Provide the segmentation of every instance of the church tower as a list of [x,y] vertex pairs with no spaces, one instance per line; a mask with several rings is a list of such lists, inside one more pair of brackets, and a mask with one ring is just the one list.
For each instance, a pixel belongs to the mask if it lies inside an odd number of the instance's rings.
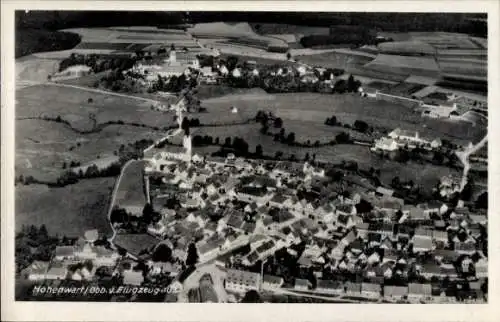
[[191,162],[192,158],[192,139],[190,134],[188,135],[184,135],[183,142],[184,151],[185,157],[185,161],[190,162]]
[[176,52],[175,50],[171,50],[170,49],[169,58],[170,65],[174,65],[176,62]]

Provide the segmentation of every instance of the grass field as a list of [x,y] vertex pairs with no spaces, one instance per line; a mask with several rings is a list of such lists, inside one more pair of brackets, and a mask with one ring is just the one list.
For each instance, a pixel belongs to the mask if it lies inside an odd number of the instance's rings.
[[[92,92],[81,89],[70,88],[46,85],[39,85],[21,89],[16,94],[16,98],[18,102],[16,109],[16,118],[46,115],[53,117],[60,116],[71,123],[73,127],[83,130],[89,130],[92,126],[93,122],[89,119],[89,114],[93,113],[98,123],[121,120],[125,122],[133,122],[145,124],[151,126],[163,127],[173,124],[172,114],[151,110],[151,103],[128,98]],[[92,98],[93,102],[88,103],[88,98]]]
[[328,52],[319,54],[298,56],[296,58],[302,62],[311,65],[319,65],[323,67],[330,68],[339,68],[347,70],[352,67],[361,66],[365,64],[370,62],[372,58],[366,56],[358,55],[352,55],[334,52]]
[[[260,94],[230,95],[204,100],[202,105],[207,107],[209,113],[199,113],[203,123],[226,120],[236,120],[237,118],[254,117],[257,110],[265,110],[272,111],[284,120],[285,128],[287,120],[302,122],[310,122],[311,126],[323,126],[325,119],[334,115],[343,123],[353,124],[355,120],[363,120],[374,126],[380,126],[391,130],[397,127],[413,130],[417,130],[424,136],[445,138],[462,143],[468,140],[476,141],[484,135],[486,129],[479,127],[473,127],[469,124],[427,119],[423,121],[419,113],[400,105],[380,100],[375,100],[361,97],[357,95],[332,95],[309,93],[298,93],[294,94]],[[229,109],[235,105],[238,109],[238,114],[232,114]],[[297,135],[302,135],[303,131],[295,131]]]
[[436,49],[431,45],[427,43],[420,41],[402,41],[400,42],[385,42],[378,45],[378,49],[381,53],[390,54],[402,54],[400,55],[409,54],[416,54],[435,55]]
[[414,57],[398,55],[393,55],[379,54],[374,60],[364,66],[365,68],[372,69],[383,72],[388,72],[396,74],[406,75],[410,74],[414,75],[433,76],[437,76],[439,73],[439,67],[433,57]]
[[54,73],[58,70],[59,62],[60,61],[48,59],[41,59],[31,55],[16,60],[15,65],[16,81],[30,81],[43,82],[47,81],[48,76]]
[[219,97],[227,95],[240,94],[259,93],[265,94],[265,91],[258,88],[246,89],[248,88],[238,88],[230,87],[226,85],[208,85],[202,84],[196,87],[197,92],[196,96],[201,100]]
[[122,208],[140,208],[140,213],[147,201],[145,193],[143,173],[145,161],[134,161],[124,170],[120,183],[118,187],[115,201],[115,205]]
[[100,233],[110,236],[112,232],[106,217],[111,193],[115,180],[114,178],[99,178],[83,180],[75,184],[60,188],[49,188],[43,185],[16,186],[15,203],[16,208],[15,225],[16,231],[20,230],[23,225],[40,225],[45,224],[51,235],[64,235],[78,237],[82,236],[85,231],[91,229],[98,229]]
[[127,145],[141,139],[158,139],[163,133],[143,128],[123,125],[111,125],[104,128],[101,132],[83,135],[78,134],[62,124],[40,120],[17,120],[16,125],[16,175],[32,176],[40,180],[53,181],[64,171],[63,166],[65,162],[68,168],[71,161],[79,162],[83,165],[93,163],[100,163],[107,158],[115,157],[113,152],[118,150],[121,144]]

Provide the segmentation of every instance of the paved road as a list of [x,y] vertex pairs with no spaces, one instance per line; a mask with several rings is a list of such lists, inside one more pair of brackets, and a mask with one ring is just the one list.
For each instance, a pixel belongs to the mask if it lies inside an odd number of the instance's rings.
[[116,231],[110,220],[111,214],[116,200],[116,196],[123,174],[128,166],[133,163],[138,161],[136,160],[128,160],[123,167],[117,180],[114,187],[110,203],[107,216],[109,224],[110,224],[113,231],[113,235],[112,236],[109,240],[112,245],[113,241],[116,236]]
[[486,144],[488,139],[486,135],[481,141],[469,148],[463,151],[456,151],[455,153],[464,166],[460,190],[463,190],[467,182],[467,176],[470,169],[469,156],[474,153],[476,152]]

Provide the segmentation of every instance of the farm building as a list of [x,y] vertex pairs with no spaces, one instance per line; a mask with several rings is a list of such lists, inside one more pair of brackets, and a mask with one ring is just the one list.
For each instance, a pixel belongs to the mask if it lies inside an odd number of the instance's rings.
[[438,139],[433,140],[426,138],[420,136],[418,132],[409,131],[398,128],[388,134],[389,137],[397,141],[400,146],[408,145],[410,147],[415,147],[421,145],[425,146],[429,146],[433,148],[437,148],[441,146],[441,141]]
[[376,140],[373,148],[371,148],[375,151],[385,151],[392,152],[398,150],[399,147],[397,142],[393,139],[391,138],[387,138],[383,137],[378,140]]
[[174,50],[171,50],[169,56],[168,62],[170,66],[179,66],[190,67],[195,69],[199,69],[200,67],[199,61],[195,54],[190,52],[178,52]]
[[435,105],[423,104],[422,107],[426,109],[422,112],[422,117],[439,118],[446,118],[450,117],[451,113],[455,111],[456,111],[456,104],[451,105],[453,106],[439,105]]

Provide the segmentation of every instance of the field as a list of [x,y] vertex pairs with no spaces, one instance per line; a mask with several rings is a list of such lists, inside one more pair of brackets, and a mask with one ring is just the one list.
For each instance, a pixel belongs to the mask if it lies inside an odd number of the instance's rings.
[[202,84],[196,87],[197,92],[196,96],[202,100],[212,98],[219,97],[232,94],[240,94],[255,93],[260,92],[265,93],[264,91],[257,88],[250,89],[242,88],[236,88],[230,87],[226,85],[208,85]]
[[400,42],[385,42],[378,45],[378,49],[381,53],[388,54],[397,54],[401,55],[408,54],[416,54],[435,55],[436,49],[432,46],[427,43],[420,41],[402,41]]
[[16,60],[15,64],[16,80],[16,86],[19,86],[19,82],[25,81],[44,82],[46,81],[48,76],[54,73],[58,70],[59,61],[50,59],[40,59],[36,57],[31,55]]
[[44,185],[16,186],[15,203],[16,210],[15,227],[17,232],[24,225],[40,225],[45,224],[50,235],[81,237],[86,230],[93,229],[98,229],[100,233],[110,236],[112,232],[106,217],[111,193],[115,181],[114,177],[82,180],[76,184],[60,188],[49,188]]
[[[44,85],[25,88],[17,91],[16,118],[16,170],[25,176],[30,175],[40,180],[54,181],[63,171],[64,162],[67,166],[72,161],[84,163],[98,162],[100,158],[112,157],[122,144],[126,145],[142,139],[156,139],[163,135],[162,131],[128,125],[108,125],[97,132],[82,134],[72,129],[65,124],[36,119],[23,119],[31,117],[48,116],[55,118],[59,115],[70,122],[71,126],[78,130],[91,130],[94,124],[89,117],[89,113],[94,113],[98,123],[114,120],[119,120],[157,125],[161,127],[173,124],[173,119],[171,115],[153,111],[143,103],[138,104],[137,100],[90,92],[78,89]],[[88,98],[92,98],[94,102],[88,103]]]
[[[154,126],[163,127],[173,124],[172,114],[151,110],[151,103],[146,101],[145,102],[135,99],[110,95],[102,93],[97,93],[80,89],[47,85],[39,85],[21,89],[18,91],[16,97],[18,104],[16,107],[16,117],[19,118],[46,115],[52,117],[56,117],[59,115],[71,123],[72,126],[81,130],[88,130],[92,128],[93,123],[89,118],[89,114],[93,113],[98,123],[121,120],[125,122],[133,122],[145,124],[149,126]],[[88,98],[92,98],[93,102],[89,103]]]
[[121,144],[127,145],[141,139],[156,139],[160,137],[161,133],[137,127],[122,125],[111,125],[104,128],[101,132],[83,135],[75,132],[62,124],[40,120],[17,120],[16,125],[16,175],[22,174],[26,176],[30,175],[40,180],[53,181],[64,171],[63,166],[65,162],[68,167],[71,161],[79,162],[83,165],[93,163],[101,163],[107,159],[115,157],[113,152],[118,150]]
[[252,24],[253,29],[259,33],[264,35],[271,34],[275,35],[278,34],[292,34],[296,35],[297,39],[303,36],[319,34],[323,35],[327,35],[331,32],[328,27],[322,27],[308,26],[287,24],[273,23],[259,23],[257,24]]
[[406,75],[413,74],[411,75],[433,76],[437,76],[439,73],[439,67],[434,58],[428,57],[415,57],[396,55],[379,54],[374,60],[364,66],[366,68],[384,72],[388,72],[396,74]]
[[129,54],[142,49],[153,44],[175,45],[180,48],[186,47],[189,48],[199,48],[199,46],[191,36],[183,31],[177,30],[174,31],[165,29],[165,30],[153,28],[75,28],[63,30],[80,36],[82,41],[75,48],[66,50],[40,53],[36,54],[38,57],[45,58],[62,59],[68,57],[71,53],[86,54],[96,53],[105,54],[122,53]]
[[142,214],[142,210],[147,201],[145,193],[144,180],[143,175],[144,161],[133,161],[124,171],[119,185],[117,191],[115,202],[115,205],[122,208],[128,208],[141,209],[138,211]]
[[302,62],[311,65],[319,65],[323,67],[330,68],[338,68],[348,70],[352,67],[360,67],[372,60],[372,58],[360,55],[353,55],[334,52],[328,52],[319,54],[309,55],[295,56]]
[[[418,130],[424,136],[446,138],[461,143],[478,140],[483,136],[486,130],[480,127],[473,127],[469,124],[427,119],[422,120],[420,114],[400,105],[388,102],[363,98],[356,95],[331,95],[308,93],[299,93],[295,94],[259,94],[229,95],[202,101],[202,105],[207,107],[208,113],[200,113],[200,120],[203,119],[202,123],[211,123],[215,121],[234,121],[255,116],[256,111],[261,110],[271,111],[283,119],[285,129],[288,121],[304,122],[312,127],[322,126],[327,118],[335,115],[340,122],[352,124],[359,119],[365,121],[371,125],[383,127],[389,130],[399,127],[411,130]],[[306,128],[295,131],[296,136],[306,135]],[[238,114],[232,114],[229,109],[235,105],[238,109]]]

